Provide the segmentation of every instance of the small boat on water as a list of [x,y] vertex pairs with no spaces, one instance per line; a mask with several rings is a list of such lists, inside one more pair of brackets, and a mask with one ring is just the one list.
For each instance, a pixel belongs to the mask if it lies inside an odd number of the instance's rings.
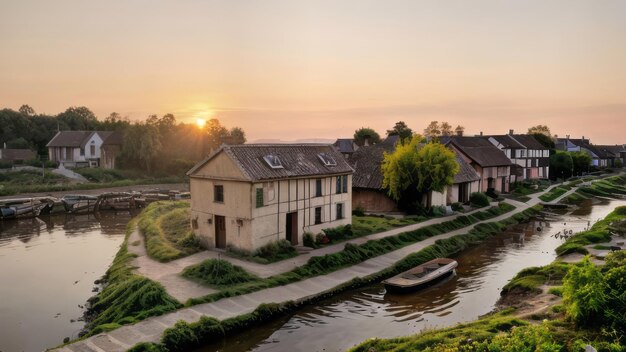
[[54,199],[50,197],[34,197],[36,198],[31,198],[9,199],[0,201],[0,219],[8,219],[19,218],[34,217],[45,214],[49,214],[54,205]]
[[65,195],[61,200],[67,213],[86,213],[93,212],[98,198],[97,196],[85,195]]
[[388,292],[403,293],[410,292],[430,286],[439,281],[453,274],[458,264],[455,260],[447,258],[437,258],[415,267],[409,270],[383,281],[384,286]]

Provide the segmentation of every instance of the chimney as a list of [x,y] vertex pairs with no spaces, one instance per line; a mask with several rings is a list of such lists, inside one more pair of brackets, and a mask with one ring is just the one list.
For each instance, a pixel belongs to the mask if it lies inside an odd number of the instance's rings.
[[460,130],[460,129],[456,131],[457,136],[463,136],[463,130]]
[[570,137],[569,133],[567,136],[566,134],[566,138],[568,141]]
[[4,142],[4,149],[7,149],[7,144],[8,143]]
[[513,135],[514,134],[514,130],[512,129],[509,130],[509,135]]
[[483,136],[483,131],[480,131],[480,136]]
[[370,140],[369,136],[367,137],[365,137],[364,140],[364,146],[369,146],[369,138]]
[[585,136],[583,134],[582,138],[582,142],[586,141],[585,140]]

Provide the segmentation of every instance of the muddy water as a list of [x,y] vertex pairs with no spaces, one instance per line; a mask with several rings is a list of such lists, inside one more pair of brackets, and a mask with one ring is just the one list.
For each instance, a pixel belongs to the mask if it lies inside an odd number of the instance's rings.
[[102,276],[110,264],[123,239],[126,225],[131,218],[129,213],[109,213],[97,215],[65,215],[45,217],[38,219],[0,221],[0,351],[6,352],[21,351],[41,351],[62,343],[64,337],[75,338],[84,325],[81,321],[70,322],[81,317],[84,311],[81,307],[93,293],[94,281]]
[[207,346],[197,351],[342,351],[369,338],[377,337],[386,338],[413,334],[425,329],[447,326],[473,320],[493,309],[499,297],[500,289],[518,272],[525,267],[547,265],[555,259],[554,249],[565,240],[553,236],[565,230],[580,231],[592,223],[604,217],[618,205],[626,205],[626,201],[596,200],[594,205],[589,201],[574,213],[556,214],[557,220],[544,223],[541,231],[537,231],[538,223],[532,222],[527,225],[519,225],[459,254],[456,258],[459,263],[455,276],[433,287],[414,294],[402,295],[386,294],[382,285],[378,284],[345,293],[303,308],[291,316],[226,339],[217,344]]

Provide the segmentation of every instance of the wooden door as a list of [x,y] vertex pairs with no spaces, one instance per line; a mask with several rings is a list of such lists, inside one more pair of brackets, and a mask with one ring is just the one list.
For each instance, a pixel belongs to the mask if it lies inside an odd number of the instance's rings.
[[286,240],[290,242],[293,246],[298,244],[298,212],[286,213]]
[[225,217],[216,215],[215,218],[215,247],[225,249],[226,247],[226,236],[225,221]]

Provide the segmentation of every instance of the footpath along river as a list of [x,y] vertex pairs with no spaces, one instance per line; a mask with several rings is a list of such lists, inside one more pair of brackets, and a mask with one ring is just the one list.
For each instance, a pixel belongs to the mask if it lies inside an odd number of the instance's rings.
[[[451,325],[457,322],[468,321],[490,311],[499,297],[499,289],[522,268],[534,265],[545,265],[554,259],[554,248],[564,241],[550,236],[566,227],[577,231],[603,217],[619,205],[625,205],[626,201],[604,200],[591,205],[590,201],[572,214],[558,215],[560,219],[540,232],[532,231],[532,225],[520,241],[519,236],[498,235],[483,244],[465,251],[458,256],[459,265],[457,276],[433,288],[411,295],[385,295],[382,285],[375,285],[348,292],[303,308],[291,316],[251,329],[245,334],[233,336],[213,345],[204,347],[199,351],[333,351],[344,350],[370,337],[390,337],[411,334],[425,328]],[[84,215],[60,215],[16,221],[0,221],[0,336],[0,352],[41,351],[60,344],[64,337],[75,338],[84,325],[80,319],[86,301],[93,293],[94,282],[104,274],[123,240],[125,228],[132,215],[127,212]]]
[[581,231],[591,223],[603,218],[617,206],[626,205],[625,200],[594,200],[595,205],[588,201],[572,212],[565,214],[555,214],[558,220],[552,221],[539,232],[533,222],[516,226],[515,231],[524,231],[523,236],[506,233],[499,234],[479,245],[465,250],[456,257],[459,264],[454,277],[433,287],[413,294],[399,295],[386,294],[383,286],[379,284],[350,291],[303,308],[290,316],[227,338],[217,343],[203,347],[195,352],[223,351],[227,352],[244,351],[343,351],[369,338],[377,337],[388,338],[413,334],[425,329],[448,326],[473,320],[493,310],[500,295],[500,289],[518,272],[525,267],[547,265],[555,259],[554,249],[565,240],[553,237],[557,232],[565,230]]

